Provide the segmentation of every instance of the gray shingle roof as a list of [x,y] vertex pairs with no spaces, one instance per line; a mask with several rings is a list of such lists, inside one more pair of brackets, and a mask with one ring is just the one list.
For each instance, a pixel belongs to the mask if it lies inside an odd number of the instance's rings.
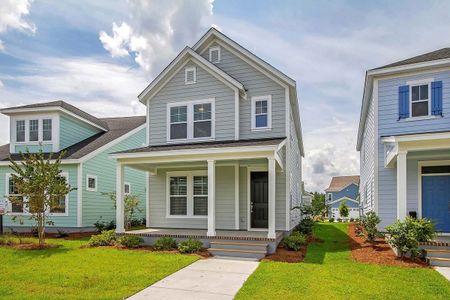
[[450,47],[448,48],[444,48],[434,51],[420,55],[410,58],[396,62],[380,67],[373,69],[374,70],[405,65],[412,64],[437,60],[450,58]]
[[192,149],[213,148],[232,147],[257,146],[277,145],[283,141],[286,137],[280,137],[278,138],[252,139],[244,140],[233,140],[221,141],[203,142],[184,144],[174,144],[166,145],[168,144],[150,146],[142,147],[114,153],[114,154],[135,153],[155,152],[160,151],[181,150]]
[[22,109],[39,108],[60,107],[89,121],[103,128],[108,129],[108,124],[103,120],[93,116],[90,114],[62,100],[46,102],[26,105],[6,108],[2,109],[2,112],[6,112],[9,110]]
[[[132,117],[104,118],[98,119],[106,125],[109,130],[105,132],[101,132],[91,137],[71,146],[70,146],[62,151],[66,151],[65,159],[78,159],[107,144],[136,128],[144,124],[146,120],[146,116],[136,116]],[[10,155],[9,148],[9,144],[0,146],[0,161],[7,161]],[[15,160],[21,160],[21,154],[12,154],[11,157]]]

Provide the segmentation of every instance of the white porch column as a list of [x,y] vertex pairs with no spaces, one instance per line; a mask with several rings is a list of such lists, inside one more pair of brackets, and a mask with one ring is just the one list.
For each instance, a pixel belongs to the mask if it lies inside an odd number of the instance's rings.
[[276,238],[275,229],[275,208],[276,186],[276,176],[275,159],[269,156],[268,161],[268,238]]
[[124,166],[120,163],[118,162],[116,166],[116,231],[117,233],[121,233],[125,232],[124,221],[124,196],[123,192],[124,180]]
[[407,215],[407,151],[399,151],[397,155],[397,219],[404,219]]
[[207,161],[208,171],[208,225],[207,236],[214,236],[216,235],[215,226],[215,161],[213,160],[209,160]]

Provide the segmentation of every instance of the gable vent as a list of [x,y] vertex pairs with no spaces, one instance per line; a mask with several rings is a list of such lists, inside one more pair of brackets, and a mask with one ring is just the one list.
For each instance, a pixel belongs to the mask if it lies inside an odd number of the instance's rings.
[[194,67],[187,67],[185,70],[185,84],[192,84],[196,83],[196,68]]
[[219,63],[220,61],[220,47],[216,46],[217,47],[211,47],[209,50],[209,61],[213,63]]

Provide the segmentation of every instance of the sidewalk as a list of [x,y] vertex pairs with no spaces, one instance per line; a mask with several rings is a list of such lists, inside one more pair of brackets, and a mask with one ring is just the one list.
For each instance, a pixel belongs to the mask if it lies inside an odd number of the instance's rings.
[[434,269],[442,275],[448,280],[450,281],[450,267],[434,267]]
[[254,271],[260,262],[248,261],[211,258],[210,259],[200,260],[176,272],[161,280],[132,296],[128,299],[134,300],[151,299],[181,299],[185,300],[194,299],[198,300],[205,299],[213,299],[217,300],[226,299],[232,299],[247,279]]

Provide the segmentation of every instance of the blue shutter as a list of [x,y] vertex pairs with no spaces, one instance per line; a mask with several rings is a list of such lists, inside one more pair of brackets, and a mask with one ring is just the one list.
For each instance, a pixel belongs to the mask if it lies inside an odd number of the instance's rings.
[[432,115],[442,115],[442,81],[435,81],[431,83],[431,101]]
[[407,85],[403,86],[400,86],[399,89],[399,119],[408,118],[409,116],[409,86]]

